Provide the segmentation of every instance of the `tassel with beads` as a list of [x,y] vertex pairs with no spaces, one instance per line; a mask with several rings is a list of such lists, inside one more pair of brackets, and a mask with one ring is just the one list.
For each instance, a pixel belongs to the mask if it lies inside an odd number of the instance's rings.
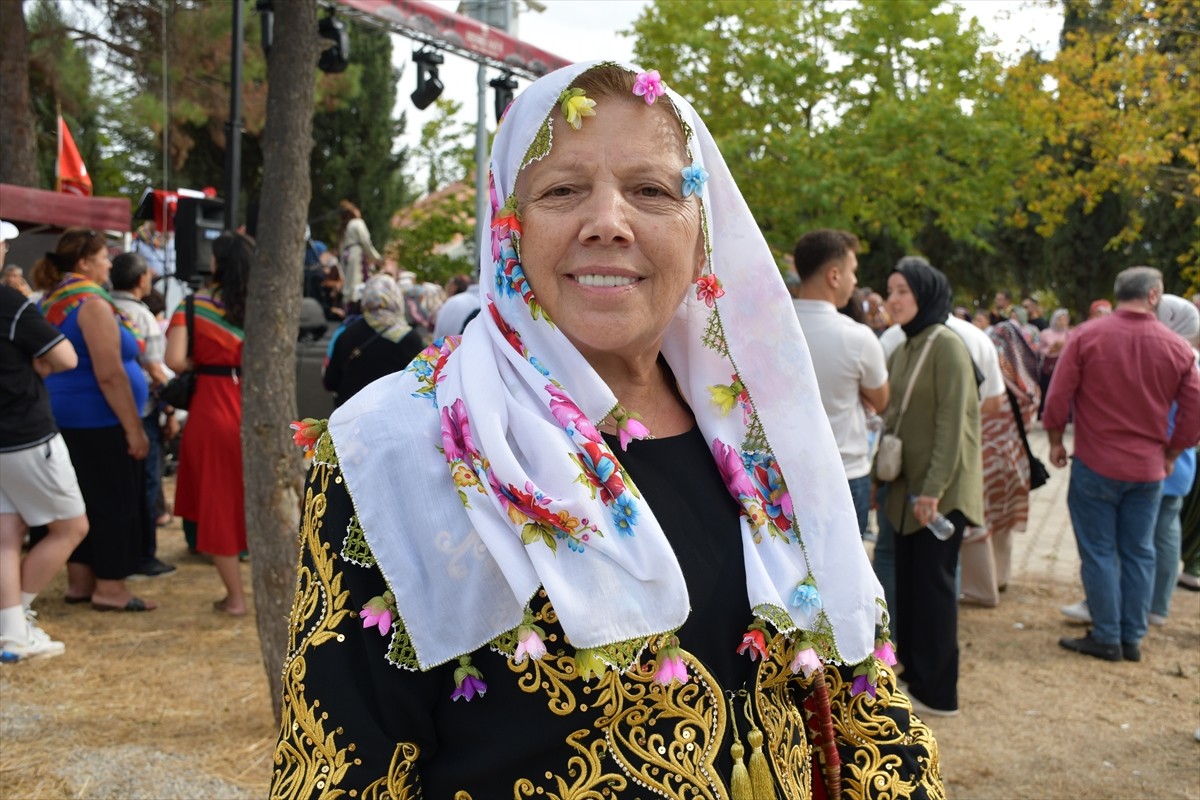
[[743,760],[745,749],[741,742],[737,725],[732,696],[729,701],[731,723],[733,727],[734,740],[730,750],[733,763],[731,779],[731,800],[755,800],[751,779]]
[[750,696],[746,701],[746,716],[750,729],[747,735],[747,741],[752,749],[749,764],[749,773],[750,781],[753,791],[754,800],[772,800],[776,797],[772,775],[762,748],[763,742],[763,734],[757,727],[753,719]]

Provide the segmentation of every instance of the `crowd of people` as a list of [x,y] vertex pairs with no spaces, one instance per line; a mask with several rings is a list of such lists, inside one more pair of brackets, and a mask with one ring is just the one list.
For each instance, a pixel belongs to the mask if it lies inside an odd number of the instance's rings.
[[[1044,320],[1040,302],[1031,296],[1016,306],[1010,291],[996,291],[991,309],[952,308],[952,288],[942,273],[920,258],[903,258],[889,277],[886,303],[873,302],[874,291],[856,288],[858,239],[843,231],[817,230],[800,237],[792,260],[797,274],[789,281],[797,314],[810,345],[825,410],[833,421],[864,538],[869,503],[865,468],[882,432],[904,441],[901,476],[886,480],[874,473],[873,494],[878,526],[873,554],[875,569],[885,592],[912,705],[932,715],[956,715],[957,650],[955,615],[958,603],[996,607],[1011,575],[1012,534],[1026,529],[1030,494],[1048,475],[1029,447],[1028,434],[1045,407],[1044,425],[1052,443],[1051,460],[1059,468],[1069,464],[1061,437],[1068,420],[1075,422],[1076,442],[1068,502],[1082,560],[1081,578],[1087,597],[1102,597],[1103,617],[1084,600],[1061,609],[1068,618],[1094,625],[1086,637],[1062,639],[1064,648],[1110,660],[1138,660],[1147,624],[1164,625],[1175,586],[1194,589],[1198,543],[1181,548],[1185,499],[1195,496],[1196,447],[1200,434],[1200,302],[1163,294],[1162,274],[1146,266],[1122,271],[1115,284],[1116,307],[1104,299],[1091,304],[1088,322],[1071,329],[1069,311],[1059,308]],[[929,523],[940,515],[950,520],[945,537],[934,536]],[[1193,539],[1200,540],[1200,529],[1191,508]],[[883,426],[869,424],[875,414],[883,416]],[[944,330],[957,334],[931,342]]]

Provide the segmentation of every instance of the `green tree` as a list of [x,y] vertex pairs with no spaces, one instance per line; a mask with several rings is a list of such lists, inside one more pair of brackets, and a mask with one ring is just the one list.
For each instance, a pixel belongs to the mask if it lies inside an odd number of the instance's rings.
[[930,225],[955,240],[987,247],[984,235],[1013,197],[1010,172],[1024,151],[1011,135],[1012,119],[999,100],[1001,64],[982,47],[987,41],[977,23],[964,21],[959,8],[931,0],[901,3],[767,2],[745,3],[722,0],[682,3],[658,0],[634,23],[635,53],[640,62],[660,69],[669,85],[691,99],[705,118],[771,246],[784,253],[805,229],[822,226],[847,228],[869,240],[894,241],[908,249]]
[[349,199],[359,207],[370,230],[378,236],[390,230],[393,215],[406,201],[406,185],[403,169],[407,155],[405,150],[394,152],[394,144],[405,131],[405,115],[392,116],[401,72],[392,66],[392,42],[390,34],[366,26],[351,25],[351,62],[348,70],[355,80],[347,82],[348,95],[338,96],[326,95],[313,120],[315,146],[311,158],[313,194],[311,213],[314,236],[330,243],[336,242],[338,229],[336,211],[339,200]]
[[[1200,124],[1197,113],[1197,73],[1200,68],[1200,8],[1193,2],[1155,2],[1151,0],[1065,0],[1065,21],[1060,50],[1051,62],[1024,61],[1014,73],[1025,130],[1046,145],[1019,175],[1016,184],[1029,208],[1040,216],[1039,232],[1049,237],[1062,228],[1066,236],[1080,237],[1079,222],[1089,220],[1102,205],[1114,203],[1086,238],[1104,229],[1108,236],[1100,248],[1125,266],[1140,262],[1161,268],[1172,282],[1200,287]],[[1146,240],[1148,212],[1170,210],[1176,230],[1182,217],[1191,218],[1191,234],[1152,241]],[[1109,225],[1113,213],[1119,213],[1119,226]],[[1094,251],[1088,261],[1102,261]]]

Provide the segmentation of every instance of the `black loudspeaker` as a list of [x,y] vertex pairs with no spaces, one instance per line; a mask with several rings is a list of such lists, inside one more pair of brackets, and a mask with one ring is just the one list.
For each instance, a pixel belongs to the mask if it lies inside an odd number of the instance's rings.
[[185,282],[197,275],[212,273],[212,242],[220,236],[224,229],[224,203],[221,199],[179,197],[176,209],[175,221],[176,278]]

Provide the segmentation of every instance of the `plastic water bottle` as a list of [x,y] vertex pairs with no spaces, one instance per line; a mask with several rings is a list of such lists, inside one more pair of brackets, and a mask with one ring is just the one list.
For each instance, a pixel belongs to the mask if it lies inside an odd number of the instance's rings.
[[[953,537],[955,530],[954,524],[944,515],[939,512],[935,518],[931,521],[926,526],[936,538],[942,541],[946,541]],[[917,497],[914,495],[909,495],[910,504],[915,504]]]

